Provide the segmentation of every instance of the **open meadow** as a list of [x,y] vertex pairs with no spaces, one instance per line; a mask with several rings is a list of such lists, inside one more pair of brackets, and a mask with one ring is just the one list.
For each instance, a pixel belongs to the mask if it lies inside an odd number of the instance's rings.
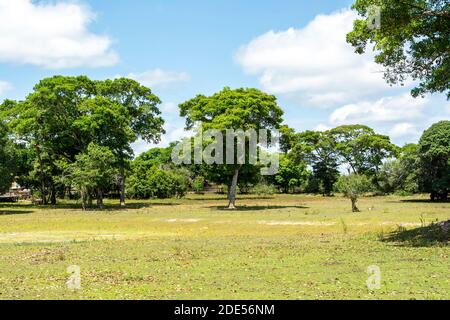
[[[218,195],[189,195],[186,199],[175,200],[129,201],[126,210],[116,206],[116,201],[107,201],[107,210],[82,212],[79,204],[66,202],[56,207],[36,207],[23,202],[15,205],[0,204],[0,299],[450,299],[450,248],[448,244],[449,233],[437,227],[426,227],[433,222],[450,220],[450,203],[429,203],[425,197],[374,197],[362,198],[359,203],[361,213],[351,213],[350,200],[338,197],[328,198],[302,195],[242,196],[238,201],[239,211],[225,211],[226,198]],[[381,289],[370,291],[365,283],[370,276],[367,272],[368,266],[378,266],[381,271]],[[80,268],[81,290],[68,290],[66,283],[70,275],[66,268],[76,265]]]

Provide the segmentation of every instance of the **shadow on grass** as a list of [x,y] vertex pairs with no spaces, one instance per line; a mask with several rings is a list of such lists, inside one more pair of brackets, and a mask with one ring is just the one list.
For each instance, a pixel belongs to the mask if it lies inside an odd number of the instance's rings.
[[390,234],[382,238],[382,242],[390,242],[394,244],[400,246],[421,247],[444,246],[448,246],[450,239],[450,221],[447,221],[413,229],[407,231],[404,227],[400,227],[397,231]]
[[223,211],[227,211],[231,212],[238,211],[257,211],[270,210],[291,209],[307,209],[310,207],[302,206],[284,206],[268,205],[266,206],[263,205],[259,206],[238,206],[237,209],[233,210],[229,210],[228,207],[224,206],[212,206],[207,208]]
[[[0,214],[5,211],[6,212],[10,212],[10,210],[6,211],[2,209],[11,209],[11,212],[22,212],[20,209],[31,209],[54,210],[62,209],[73,210],[81,210],[82,208],[81,203],[74,202],[72,203],[60,203],[56,205],[36,205],[29,203],[9,204],[0,204]],[[87,211],[113,211],[134,210],[152,207],[163,206],[176,206],[180,205],[179,203],[161,202],[132,202],[123,207],[119,204],[114,204],[106,203],[104,209],[97,208],[94,201],[93,207]],[[22,211],[25,213],[30,213],[33,211]],[[15,211],[13,209],[18,209],[20,210]]]
[[407,203],[431,203],[429,204],[438,203],[450,203],[450,200],[438,200],[432,201],[428,199],[407,199],[403,200],[400,200],[400,202]]
[[[194,201],[220,201],[227,200],[227,196],[225,195],[222,197],[206,197],[190,198],[186,198],[183,200]],[[247,196],[240,199],[241,200],[271,200],[275,198],[276,197],[270,196]]]
[[33,211],[15,210],[0,210],[0,216],[17,215],[31,214]]

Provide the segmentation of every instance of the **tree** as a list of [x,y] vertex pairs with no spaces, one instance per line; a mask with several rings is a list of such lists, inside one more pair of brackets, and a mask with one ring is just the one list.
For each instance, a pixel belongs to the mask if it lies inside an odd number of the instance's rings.
[[[205,131],[212,129],[221,130],[224,142],[226,139],[226,130],[229,129],[246,131],[250,129],[255,129],[258,133],[260,129],[278,129],[282,122],[283,111],[277,104],[276,97],[267,94],[255,89],[240,89],[232,90],[229,88],[224,88],[223,90],[211,96],[199,95],[192,99],[179,105],[181,117],[186,117],[186,129],[192,129],[200,126]],[[228,209],[235,209],[236,195],[240,171],[253,170],[255,166],[250,164],[245,160],[246,164],[238,164],[235,157],[235,164],[214,166],[212,168],[219,168],[221,173],[220,177],[227,181],[229,188],[229,202]]]
[[401,149],[399,158],[387,161],[382,165],[378,179],[380,191],[385,193],[400,192],[409,194],[413,194],[419,191],[418,184],[418,172],[417,168],[418,164],[417,145],[413,144],[407,144]]
[[299,187],[306,181],[310,174],[306,166],[306,162],[297,162],[292,159],[288,156],[282,156],[278,172],[274,178],[274,184],[285,193],[288,193],[295,190],[295,188]]
[[2,109],[7,119],[12,132],[17,140],[25,141],[28,147],[34,149],[34,178],[38,179],[39,188],[44,204],[51,203],[56,204],[56,190],[57,186],[54,178],[61,174],[55,162],[63,160],[73,162],[77,154],[84,151],[89,141],[89,137],[85,137],[73,127],[73,123],[80,115],[78,108],[82,102],[95,94],[95,83],[86,77],[69,77],[55,76],[55,77],[43,79],[33,88],[33,92],[28,95],[24,101],[17,102],[8,100],[3,103]]
[[421,191],[431,193],[431,199],[434,200],[438,199],[445,200],[448,198],[448,194],[450,190],[450,121],[442,121],[433,125],[427,130],[425,131],[420,140],[418,148],[419,162],[419,178]]
[[398,153],[398,148],[390,142],[390,138],[387,136],[376,134],[373,129],[363,125],[344,125],[331,130],[330,133],[333,137],[337,152],[340,158],[340,164],[344,164],[348,165],[353,173],[358,174],[364,174],[375,177],[378,173],[384,159],[395,157]]
[[139,138],[149,143],[159,143],[161,134],[165,133],[163,127],[164,121],[160,116],[161,113],[157,106],[161,103],[159,98],[152,93],[151,89],[141,85],[136,81],[124,78],[97,82],[97,88],[99,95],[108,99],[116,104],[125,107],[128,124],[129,132],[127,144],[128,148],[113,148],[111,149],[115,154],[120,170],[119,174],[120,194],[120,202],[123,207],[125,203],[126,172],[129,163],[131,150],[130,144],[138,140]]
[[93,143],[90,143],[86,151],[76,156],[76,161],[72,164],[65,166],[65,175],[67,175],[66,179],[80,191],[83,210],[86,210],[87,206],[88,206],[87,201],[91,202],[92,194],[96,192],[97,198],[97,204],[99,208],[103,208],[103,192],[113,182],[113,177],[117,174],[117,170],[114,166],[115,160],[114,155],[109,148],[99,146]]
[[[404,83],[409,77],[420,82],[418,86],[412,90],[413,97],[434,92],[446,93],[450,100],[450,3],[446,0],[357,0],[352,7],[365,19],[359,19],[354,22],[354,30],[347,35],[347,41],[355,47],[356,52],[360,54],[364,53],[368,44],[372,44],[377,53],[374,60],[385,68],[385,79],[392,84]],[[381,19],[379,27],[373,27],[372,21],[374,5],[378,7]]]
[[126,191],[127,195],[133,198],[148,199],[152,197],[154,193],[151,185],[149,179],[153,174],[159,170],[174,170],[178,169],[171,163],[171,156],[173,145],[172,145],[167,148],[153,148],[143,153],[131,162],[131,166],[130,175],[128,179]]
[[325,132],[306,131],[297,135],[294,140],[292,152],[291,154],[299,161],[306,161],[313,169],[313,174],[310,180],[317,182],[317,186],[313,191],[315,192],[322,191],[323,195],[330,195],[332,192],[334,183],[336,182],[339,175],[338,164],[338,155],[336,149],[336,143],[333,136],[329,131]]
[[0,193],[4,192],[9,190],[13,181],[14,177],[15,167],[15,153],[12,142],[9,140],[8,135],[7,127],[0,119]]
[[77,154],[86,152],[90,142],[110,149],[116,160],[115,167],[119,168],[121,204],[125,205],[125,178],[129,163],[133,155],[131,144],[140,138],[149,142],[158,142],[163,131],[163,121],[157,106],[161,101],[149,89],[130,79],[120,79],[100,81],[93,81],[84,76],[76,77],[55,76],[41,80],[23,102],[5,101],[0,108],[8,121],[16,140],[25,141],[27,147],[33,149],[34,158],[33,169],[30,173],[31,180],[37,180],[45,205],[49,201],[56,204],[56,189],[63,187],[57,183],[64,180],[59,178],[63,174],[58,163],[74,164]]
[[353,174],[349,175],[341,176],[336,183],[336,187],[337,191],[343,193],[345,197],[350,198],[352,205],[352,212],[356,213],[360,211],[357,206],[358,198],[363,194],[372,190],[372,185],[369,179],[365,175]]
[[163,199],[167,198],[176,197],[181,198],[186,194],[188,187],[188,181],[187,177],[180,173],[174,170],[165,170],[157,169],[156,171],[148,172],[148,177],[149,191],[152,197]]

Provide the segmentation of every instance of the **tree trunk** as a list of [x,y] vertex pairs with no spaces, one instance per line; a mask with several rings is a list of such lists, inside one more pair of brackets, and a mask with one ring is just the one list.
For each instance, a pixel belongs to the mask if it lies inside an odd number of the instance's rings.
[[104,207],[103,198],[103,192],[101,188],[98,188],[97,191],[97,206],[101,209],[105,208]]
[[50,200],[51,205],[55,205],[57,204],[57,200],[56,196],[57,192],[55,187],[52,183],[51,191]]
[[357,198],[351,198],[352,206],[352,212],[355,213],[361,212],[360,211],[357,206]]
[[83,188],[80,193],[81,193],[82,206],[82,210],[85,211],[86,211],[87,207],[86,202],[86,192]]
[[125,182],[126,178],[125,176],[125,172],[122,168],[122,171],[119,178],[120,192],[120,204],[121,206],[125,206],[126,205],[125,198]]
[[87,193],[88,205],[89,208],[92,208],[93,202],[92,196],[91,192],[88,191]]
[[43,169],[43,162],[42,160],[39,146],[36,145],[36,152],[39,163],[39,168],[41,187],[40,185],[42,202],[43,205],[47,205],[46,191],[45,182],[45,177]]
[[238,181],[239,171],[240,170],[236,169],[232,180],[231,186],[229,189],[229,202],[228,209],[233,210],[237,209],[236,208],[236,204],[235,206],[236,201],[237,185]]

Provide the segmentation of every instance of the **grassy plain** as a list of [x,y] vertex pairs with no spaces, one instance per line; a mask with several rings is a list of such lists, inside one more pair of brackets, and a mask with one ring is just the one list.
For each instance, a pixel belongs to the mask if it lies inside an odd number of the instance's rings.
[[[130,201],[126,210],[116,206],[114,201],[109,201],[106,210],[82,212],[77,204],[68,202],[55,207],[37,207],[24,203],[13,205],[0,204],[0,299],[450,299],[450,248],[448,244],[449,234],[438,228],[426,228],[431,222],[450,220],[450,203],[428,203],[425,197],[370,197],[361,199],[359,205],[363,212],[358,214],[351,213],[350,201],[339,197],[327,198],[303,195],[251,196],[239,197],[239,211],[227,211],[222,208],[227,203],[223,197],[215,195],[191,196],[178,200]],[[67,268],[72,265],[80,266],[82,289],[73,291],[67,289]],[[365,284],[368,278],[367,267],[377,265],[381,271],[381,289],[370,291]]]

